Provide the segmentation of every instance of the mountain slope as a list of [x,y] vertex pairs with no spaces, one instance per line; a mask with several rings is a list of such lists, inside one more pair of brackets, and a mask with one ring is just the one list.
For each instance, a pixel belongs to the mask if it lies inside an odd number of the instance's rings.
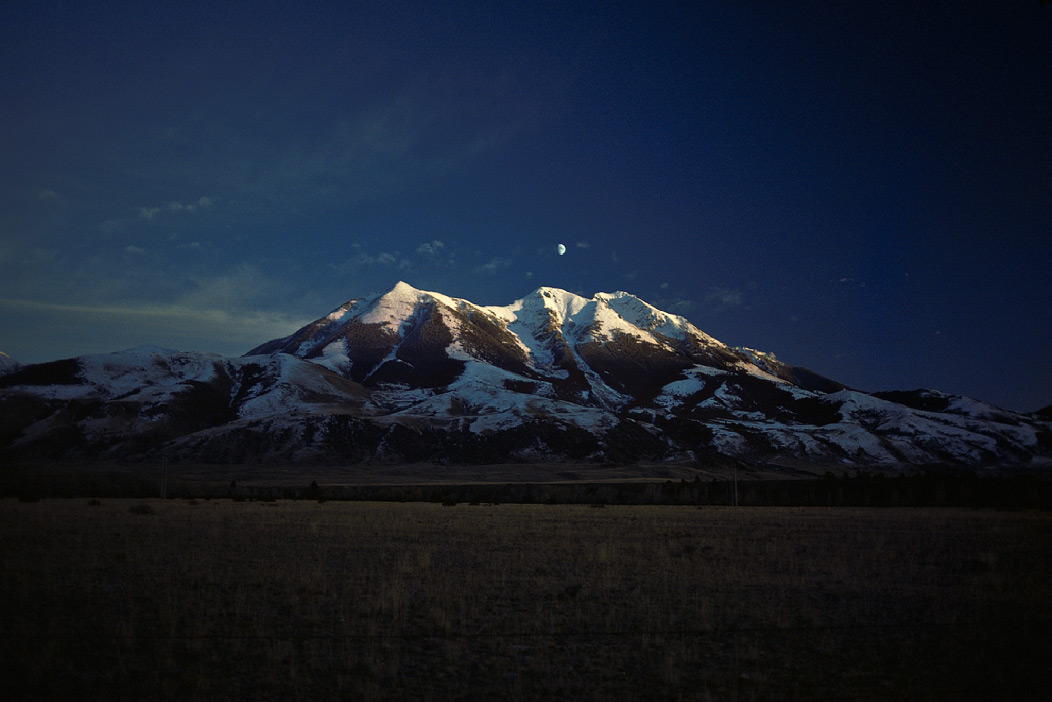
[[0,351],[0,376],[7,374],[16,370],[20,367],[20,364],[14,359],[6,353]]
[[349,301],[289,336],[262,344],[239,359],[147,348],[22,367],[0,378],[0,455],[17,458],[168,459],[210,462],[355,462],[368,460],[478,462],[549,460],[711,460],[721,455],[756,462],[801,461],[832,465],[908,464],[1003,465],[1045,460],[1052,454],[1052,426],[1047,420],[932,391],[865,394],[754,349],[729,347],[677,317],[624,292],[584,297],[553,288],[540,288],[507,306],[483,306],[400,283],[385,293]]

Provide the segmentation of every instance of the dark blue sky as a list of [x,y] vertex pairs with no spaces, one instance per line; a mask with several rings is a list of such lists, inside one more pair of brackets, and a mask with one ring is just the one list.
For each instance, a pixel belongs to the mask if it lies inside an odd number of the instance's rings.
[[727,344],[757,347],[863,390],[932,387],[1027,411],[1052,403],[1052,6],[1033,0],[995,2],[763,3],[484,3],[382,2],[92,3],[14,0],[0,8],[0,349],[27,363],[146,344],[237,354],[329,311],[344,300],[389,288],[398,280],[485,304],[506,304],[545,284],[584,294],[625,290],[676,313]]

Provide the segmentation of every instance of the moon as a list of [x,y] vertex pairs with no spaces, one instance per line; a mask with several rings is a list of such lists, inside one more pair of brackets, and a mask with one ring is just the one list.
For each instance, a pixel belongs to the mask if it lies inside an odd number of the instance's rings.
[[558,255],[563,256],[566,252],[566,247],[563,243],[559,243],[556,248]]

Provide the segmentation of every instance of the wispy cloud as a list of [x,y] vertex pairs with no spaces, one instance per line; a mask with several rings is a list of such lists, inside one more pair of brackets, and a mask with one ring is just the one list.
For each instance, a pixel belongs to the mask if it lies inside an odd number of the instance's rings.
[[396,268],[400,270],[409,270],[412,266],[412,261],[402,257],[398,252],[385,252],[371,253],[363,250],[359,244],[352,244],[351,248],[357,250],[354,255],[338,264],[329,264],[332,269],[343,275],[369,268]]
[[105,220],[98,225],[98,230],[106,234],[118,234],[126,230],[127,226],[125,220],[113,218]]
[[477,273],[494,274],[500,269],[509,267],[511,264],[511,259],[502,257],[494,257],[485,263],[478,266],[473,270]]
[[204,209],[212,207],[214,203],[214,199],[207,197],[201,197],[195,202],[184,204],[174,201],[167,203],[166,208],[171,211],[180,211],[195,212],[200,209]]
[[652,300],[651,304],[664,311],[686,317],[696,309],[696,305],[694,301],[686,296],[683,291],[672,291],[672,295],[668,296],[670,285],[666,282],[659,285],[661,293]]
[[433,240],[421,244],[414,249],[422,268],[440,269],[451,270],[457,266],[457,261],[454,252],[456,247],[450,247],[440,240]]
[[[5,349],[24,362],[36,362],[86,353],[107,352],[145,344],[156,344],[180,349],[217,352],[229,355],[238,355],[267,340],[284,336],[310,321],[288,311],[292,302],[289,288],[250,264],[241,264],[222,274],[176,280],[164,290],[146,290],[138,286],[116,282],[112,287],[100,286],[81,291],[77,298],[49,297],[44,290],[34,297],[7,296],[0,299],[0,329],[19,329],[17,337],[0,340]],[[51,358],[40,358],[46,352]],[[153,300],[144,296],[153,293]]]
[[244,310],[266,309],[282,305],[293,291],[289,285],[265,273],[254,265],[242,263],[219,275],[203,276],[190,279],[182,291],[171,296],[174,306],[192,309],[218,309],[238,313]]
[[[152,127],[141,149],[155,160],[162,159],[179,178],[188,172],[208,176],[204,188],[222,188],[225,197],[247,212],[279,206],[290,209],[330,209],[421,188],[462,173],[514,141],[536,117],[515,92],[508,92],[488,81],[447,79],[416,80],[387,86],[381,93],[365,92],[347,100],[336,100],[329,110],[286,95],[275,109],[260,111],[257,120],[232,119],[228,112],[209,109],[181,112]],[[185,156],[190,152],[199,155],[193,163]]]
[[444,250],[444,242],[437,240],[432,240],[434,241],[424,243],[417,247],[416,253],[433,258],[439,255]]
[[[257,140],[248,140],[238,125],[229,125],[220,147],[230,155],[225,162],[217,165],[221,171],[238,162],[238,171],[229,173],[228,183],[241,191],[242,200],[261,198],[271,202],[280,201],[298,207],[338,207],[423,186],[464,170],[513,139],[518,130],[501,123],[485,124],[467,107],[440,94],[433,86],[408,86],[397,95],[351,111],[345,111],[313,125],[309,133],[260,148]],[[300,132],[281,123],[289,117],[278,117],[268,130],[295,135]]]
[[290,317],[283,313],[257,311],[245,312],[231,312],[226,310],[194,308],[182,305],[79,305],[7,298],[0,298],[0,305],[13,309],[36,312],[57,312],[96,316],[128,316],[141,318],[172,319],[219,322],[240,325],[260,322],[286,325],[290,323],[306,323],[306,319],[290,322]]
[[150,221],[163,212],[187,212],[192,213],[212,207],[215,202],[215,198],[205,197],[200,197],[197,201],[184,204],[177,201],[170,201],[161,206],[143,206],[139,208],[139,214],[140,218]]
[[153,305],[79,305],[7,298],[0,298],[0,307],[12,313],[30,316],[41,328],[41,332],[53,334],[55,329],[63,329],[63,336],[75,334],[74,341],[65,340],[70,351],[57,350],[60,355],[74,355],[114,350],[144,343],[158,343],[189,350],[241,353],[264,341],[286,335],[310,321],[281,312],[262,310],[233,311],[211,307],[194,307],[181,304]]
[[695,308],[695,304],[692,300],[684,298],[671,298],[673,299],[664,300],[659,304],[659,308],[670,313],[682,316],[688,316]]
[[741,307],[744,303],[744,294],[740,289],[718,286],[710,289],[704,300],[705,306],[721,311]]

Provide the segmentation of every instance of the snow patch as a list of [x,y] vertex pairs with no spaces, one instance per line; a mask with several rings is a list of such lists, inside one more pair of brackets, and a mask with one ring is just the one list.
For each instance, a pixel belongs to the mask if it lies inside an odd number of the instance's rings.
[[349,371],[353,364],[348,355],[345,339],[339,338],[326,346],[323,350],[320,358],[313,359],[313,362],[318,365],[340,373],[345,373]]

